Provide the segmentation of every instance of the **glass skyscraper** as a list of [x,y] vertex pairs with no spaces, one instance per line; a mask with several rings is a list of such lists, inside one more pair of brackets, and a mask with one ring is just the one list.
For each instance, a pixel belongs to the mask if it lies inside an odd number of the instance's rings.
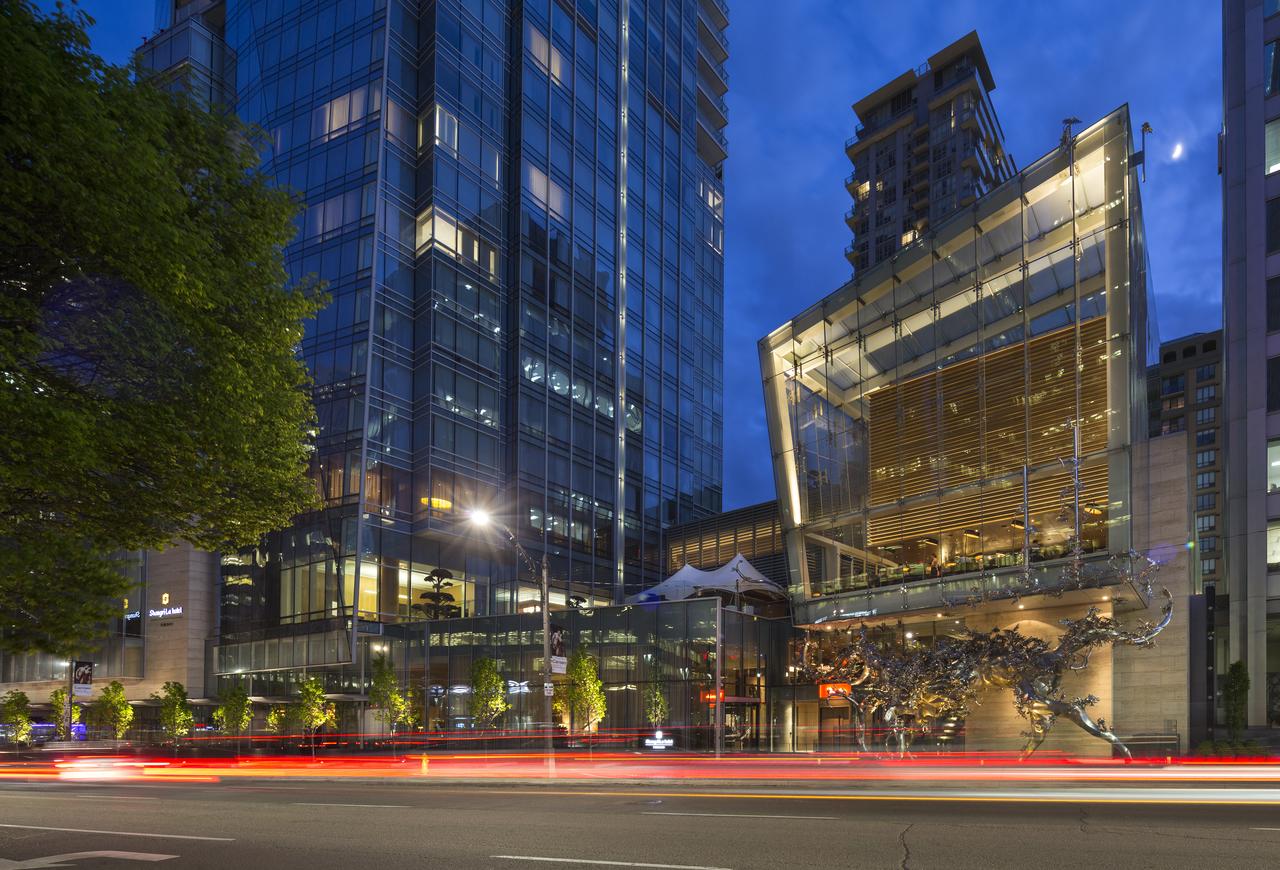
[[158,34],[141,48],[144,66],[184,82],[225,82],[223,100],[240,118],[264,130],[263,167],[306,205],[286,258],[292,275],[323,278],[331,301],[308,330],[301,350],[313,375],[319,426],[314,473],[326,507],[271,538],[256,552],[224,556],[220,636],[211,660],[215,673],[253,672],[351,662],[350,641],[385,624],[441,614],[422,604],[431,571],[448,570],[457,616],[501,615],[534,609],[540,594],[504,539],[470,526],[466,511],[483,507],[507,525],[532,556],[549,555],[553,605],[613,603],[662,577],[662,528],[720,511],[722,496],[723,178],[728,10],[722,0],[421,0],[161,0]]

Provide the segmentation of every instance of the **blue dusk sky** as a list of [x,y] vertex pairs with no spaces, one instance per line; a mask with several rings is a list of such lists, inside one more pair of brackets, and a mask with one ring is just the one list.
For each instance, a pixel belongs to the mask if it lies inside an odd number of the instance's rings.
[[[726,168],[725,317],[725,508],[747,505],[774,497],[756,344],[761,337],[847,280],[851,272],[842,252],[851,237],[842,217],[851,203],[842,181],[852,171],[842,147],[856,125],[850,103],[924,60],[945,45],[975,28],[983,42],[997,86],[992,98],[1017,165],[1027,165],[1057,145],[1063,117],[1078,116],[1086,125],[1127,101],[1136,127],[1147,120],[1156,132],[1148,141],[1148,181],[1142,191],[1160,336],[1166,339],[1220,326],[1221,223],[1216,141],[1221,121],[1221,4],[1204,0],[1126,3],[1103,0],[993,4],[984,0],[894,0],[729,0],[730,156]],[[112,62],[123,62],[152,27],[153,0],[87,0],[79,4],[98,21],[90,31],[95,49]]]

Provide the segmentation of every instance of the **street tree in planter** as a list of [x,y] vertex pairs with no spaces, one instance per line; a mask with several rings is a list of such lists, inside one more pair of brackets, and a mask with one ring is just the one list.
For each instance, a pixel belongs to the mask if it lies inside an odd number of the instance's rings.
[[180,739],[190,734],[194,721],[194,714],[190,704],[188,694],[182,682],[166,681],[159,692],[151,695],[152,700],[160,701],[161,706],[160,719],[163,730],[172,742],[175,753]]
[[371,680],[368,694],[370,702],[375,709],[375,715],[390,733],[394,749],[395,727],[407,720],[409,708],[404,694],[400,689],[398,679],[393,667],[385,654],[379,654],[371,661]]
[[225,734],[236,738],[237,756],[241,748],[239,737],[251,726],[253,714],[252,704],[242,683],[237,683],[226,691],[220,698],[220,702],[213,712],[212,717],[215,725]]
[[661,681],[653,681],[646,686],[644,697],[644,714],[646,719],[653,728],[659,727],[666,719],[668,715],[668,707],[665,684]]
[[270,708],[266,717],[266,728],[270,733],[279,737],[285,737],[293,732],[297,725],[296,717],[294,708],[286,705],[277,705]]
[[498,664],[494,659],[482,657],[475,660],[471,666],[470,677],[469,713],[476,727],[487,728],[494,727],[511,706],[507,698],[507,684],[498,669]]
[[72,701],[69,724],[66,713],[68,701],[68,694],[66,688],[58,688],[51,693],[49,703],[56,718],[56,740],[65,741],[72,739],[72,733],[69,727],[79,723],[81,719],[81,707]]
[[570,714],[571,727],[578,727],[584,732],[588,731],[605,716],[607,704],[596,660],[584,647],[579,646],[571,654],[567,663],[566,684],[566,705]]
[[0,724],[5,726],[10,741],[16,744],[25,744],[30,742],[32,733],[31,715],[29,697],[24,693],[17,690],[9,690],[0,700]]
[[316,751],[316,735],[321,728],[334,725],[337,720],[336,706],[331,702],[326,700],[323,683],[318,677],[312,676],[303,680],[301,684],[297,712],[298,721],[304,731],[310,738],[313,759]]
[[116,679],[103,687],[101,694],[89,707],[86,713],[88,723],[111,734],[114,739],[120,740],[128,730],[134,718],[134,710],[126,698],[124,686]]

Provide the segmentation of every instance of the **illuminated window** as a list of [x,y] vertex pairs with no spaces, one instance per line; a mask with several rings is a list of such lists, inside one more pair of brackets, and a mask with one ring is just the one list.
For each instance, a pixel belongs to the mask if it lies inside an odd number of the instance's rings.
[[338,96],[328,102],[317,107],[312,112],[312,138],[322,142],[328,141],[347,132],[377,110],[380,99],[380,89],[378,84],[370,84]]
[[1267,449],[1267,456],[1268,472],[1267,479],[1269,492],[1280,492],[1280,439],[1273,439],[1268,442]]
[[1265,172],[1269,174],[1280,169],[1280,119],[1275,119],[1266,123],[1264,136],[1265,146]]
[[436,105],[435,134],[436,142],[456,152],[458,145],[458,129],[459,123],[457,117],[441,106]]
[[557,83],[565,83],[565,64],[559,51],[540,30],[531,24],[526,25],[526,44],[532,56],[543,71],[550,74]]
[[1280,523],[1273,522],[1268,525],[1266,542],[1267,552],[1267,562],[1268,570],[1280,570]]

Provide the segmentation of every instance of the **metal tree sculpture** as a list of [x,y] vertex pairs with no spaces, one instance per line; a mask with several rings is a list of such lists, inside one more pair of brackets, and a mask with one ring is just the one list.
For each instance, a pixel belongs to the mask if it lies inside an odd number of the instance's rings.
[[870,638],[867,627],[860,628],[830,664],[810,661],[813,643],[806,642],[802,678],[816,682],[849,684],[849,691],[833,691],[850,704],[859,745],[867,751],[867,730],[877,713],[886,725],[889,747],[904,756],[915,736],[930,733],[935,723],[948,718],[966,716],[984,687],[1011,689],[1015,709],[1031,726],[1021,756],[1030,756],[1042,743],[1057,719],[1066,718],[1093,736],[1107,741],[1129,759],[1130,752],[1102,719],[1092,719],[1085,709],[1098,701],[1096,697],[1067,697],[1060,687],[1066,672],[1084,670],[1094,649],[1106,644],[1148,647],[1172,619],[1173,599],[1168,590],[1162,590],[1166,600],[1159,623],[1144,621],[1131,631],[1093,608],[1082,618],[1061,620],[1064,629],[1055,646],[1020,633],[1016,628],[981,633],[965,630],[928,646],[917,644],[878,644]]

